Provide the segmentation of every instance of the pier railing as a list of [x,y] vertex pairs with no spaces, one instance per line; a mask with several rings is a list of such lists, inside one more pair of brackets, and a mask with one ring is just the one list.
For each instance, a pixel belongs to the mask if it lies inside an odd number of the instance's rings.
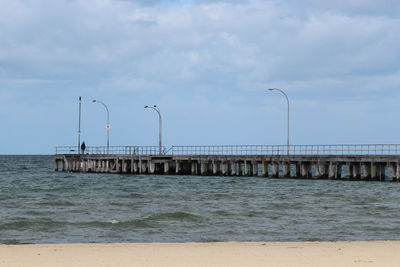
[[[337,145],[293,145],[289,146],[283,145],[227,145],[205,146],[171,146],[168,150],[162,146],[161,155],[288,155],[376,155],[400,155],[400,144],[339,144]],[[110,146],[108,150],[106,146],[88,146],[85,150],[85,154],[96,154],[140,155],[160,155],[160,150],[158,146]],[[72,146],[58,146],[56,149],[56,154],[77,154],[81,152],[76,147]]]
[[293,155],[400,155],[400,144],[339,144],[337,145],[292,145],[288,146],[284,145],[231,145],[209,146],[172,146],[169,152],[173,155],[288,155],[286,154]]
[[[160,154],[160,150],[158,146],[111,146],[108,148],[105,146],[86,146],[84,153],[87,154],[94,154],[98,155],[101,154],[108,155],[106,154],[123,155],[156,155]],[[56,146],[56,154],[79,154],[81,151],[76,148],[78,147],[68,146]],[[167,148],[163,147],[161,149],[161,154],[165,154]]]

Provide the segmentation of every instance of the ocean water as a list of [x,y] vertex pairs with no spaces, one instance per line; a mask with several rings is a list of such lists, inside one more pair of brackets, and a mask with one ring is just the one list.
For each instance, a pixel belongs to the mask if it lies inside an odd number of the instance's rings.
[[400,240],[400,183],[381,182],[279,179],[248,177],[219,177],[99,174],[82,174],[53,172],[53,156],[0,156],[0,244],[40,243],[135,242],[199,242],[222,241],[301,241]]

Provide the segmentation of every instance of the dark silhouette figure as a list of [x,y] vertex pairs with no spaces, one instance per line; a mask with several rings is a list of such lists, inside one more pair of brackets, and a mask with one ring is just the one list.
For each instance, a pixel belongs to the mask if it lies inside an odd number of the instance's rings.
[[81,147],[82,154],[84,154],[84,153],[86,146],[84,141],[83,140]]

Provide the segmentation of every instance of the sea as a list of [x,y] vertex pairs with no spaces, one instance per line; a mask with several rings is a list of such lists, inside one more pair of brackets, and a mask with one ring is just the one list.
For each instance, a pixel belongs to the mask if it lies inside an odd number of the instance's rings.
[[145,242],[209,242],[232,241],[343,241],[366,240],[400,240],[400,183],[364,181],[293,179],[280,179],[256,177],[224,177],[114,174],[72,173],[53,171],[53,156],[0,156],[0,244],[9,244]]

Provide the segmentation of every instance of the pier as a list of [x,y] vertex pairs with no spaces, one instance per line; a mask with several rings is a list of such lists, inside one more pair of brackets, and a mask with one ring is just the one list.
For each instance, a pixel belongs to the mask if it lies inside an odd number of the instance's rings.
[[294,145],[290,146],[278,145],[236,145],[214,146],[173,146],[169,148],[154,146],[113,146],[108,148],[104,147],[89,147],[82,153],[74,147],[56,147],[56,153],[54,159],[54,171],[98,173],[143,174],[229,176],[254,176],[278,178],[327,179],[340,179],[386,181],[384,180],[400,181],[400,144],[372,144],[368,145]]

